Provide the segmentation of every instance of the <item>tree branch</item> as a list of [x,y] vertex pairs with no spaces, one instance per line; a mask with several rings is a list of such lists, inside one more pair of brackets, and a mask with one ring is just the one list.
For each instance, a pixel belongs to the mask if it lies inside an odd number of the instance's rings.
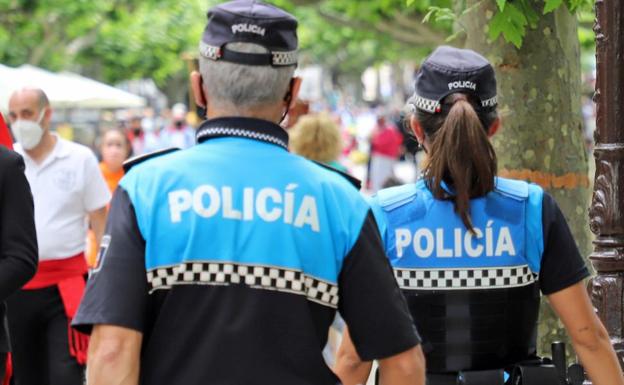
[[94,27],[90,30],[88,34],[78,37],[67,44],[66,48],[66,52],[68,56],[74,56],[84,49],[95,43],[98,35],[103,25],[107,20],[110,15],[120,6],[121,0],[116,0],[112,5],[110,9],[103,15],[99,19]]
[[411,30],[407,30],[389,20],[382,20],[376,23],[370,23],[360,20],[349,19],[341,15],[323,10],[317,7],[317,13],[330,22],[337,25],[346,25],[358,29],[368,30],[372,29],[380,33],[386,34],[400,43],[411,46],[416,45],[429,45],[434,46],[439,44],[444,41],[444,37],[436,32],[421,24],[419,28],[414,26],[411,27]]
[[416,14],[412,16],[409,16],[401,12],[396,12],[393,16],[393,20],[399,27],[406,28],[413,32],[422,36],[431,41],[436,43],[436,45],[444,43],[445,39],[445,35],[435,30],[422,22],[424,15]]
[[59,15],[52,13],[43,21],[42,25],[44,37],[42,41],[37,44],[32,50],[29,55],[28,59],[28,63],[32,65],[37,66],[40,64],[48,50],[49,47],[53,45],[58,36],[58,29],[53,28],[53,26],[57,26],[61,23],[58,23]]

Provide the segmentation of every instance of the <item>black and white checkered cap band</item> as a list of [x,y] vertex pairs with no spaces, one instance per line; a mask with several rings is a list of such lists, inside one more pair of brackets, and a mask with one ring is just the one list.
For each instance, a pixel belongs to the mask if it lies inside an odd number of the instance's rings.
[[401,269],[395,268],[394,272],[398,283],[401,289],[414,290],[455,290],[478,289],[490,289],[507,288],[525,286],[534,283],[536,279],[528,265],[519,265],[521,266],[488,268],[454,269]]
[[284,148],[284,149],[288,149],[288,144],[278,137],[270,134],[249,130],[236,128],[222,127],[209,127],[202,128],[195,134],[198,142],[209,137],[232,136],[249,138],[272,143]]
[[147,278],[151,293],[160,289],[168,289],[176,285],[220,285],[243,284],[256,289],[272,290],[306,296],[308,300],[333,308],[337,308],[339,298],[338,285],[309,276],[300,271],[269,266],[214,262],[187,262],[179,265],[164,267],[151,270],[147,272]]
[[[409,102],[419,109],[431,113],[435,113],[440,105],[440,102],[435,100],[429,99],[416,95],[414,95]],[[491,98],[481,102],[483,108],[492,108],[497,106],[498,102],[498,95]]]
[[[298,51],[294,51],[272,51],[271,56],[272,66],[290,66],[298,64]],[[220,59],[222,54],[222,49],[219,47],[209,45],[201,41],[199,47],[200,54],[204,57],[215,61]]]
[[414,106],[421,110],[434,114],[440,105],[439,101],[428,99],[414,94],[410,101]]

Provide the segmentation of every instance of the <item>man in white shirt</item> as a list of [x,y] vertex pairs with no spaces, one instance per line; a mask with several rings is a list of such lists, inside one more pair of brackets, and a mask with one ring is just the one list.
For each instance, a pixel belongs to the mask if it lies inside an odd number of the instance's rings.
[[85,335],[70,331],[68,326],[76,311],[84,289],[87,267],[84,256],[86,234],[89,222],[99,243],[106,220],[106,206],[110,199],[110,193],[100,172],[94,154],[86,147],[63,139],[49,130],[52,111],[47,97],[42,90],[26,88],[13,93],[9,102],[9,117],[13,134],[17,142],[14,149],[24,157],[26,168],[25,172],[33,193],[35,212],[35,222],[39,247],[39,265],[36,275],[24,288],[9,299],[9,324],[13,354],[15,385],[79,385],[83,383],[83,367],[85,363],[88,339]]

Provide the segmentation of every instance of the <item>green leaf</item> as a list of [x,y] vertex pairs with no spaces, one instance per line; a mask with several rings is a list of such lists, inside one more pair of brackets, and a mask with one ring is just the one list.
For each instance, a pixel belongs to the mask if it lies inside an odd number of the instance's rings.
[[563,0],[545,0],[545,4],[543,14],[547,14],[553,11],[558,8],[563,4]]
[[509,3],[504,12],[508,17],[510,22],[514,25],[518,27],[524,32],[524,28],[528,23],[526,15],[512,3]]
[[440,14],[440,15],[436,17],[436,22],[448,21],[452,21],[456,19],[456,16],[454,15],[444,14]]
[[571,12],[576,12],[583,7],[587,7],[589,8],[594,4],[594,0],[566,0],[566,4]]
[[431,17],[436,11],[435,9],[431,8],[430,8],[426,15],[423,18],[422,23],[427,23],[429,22]]
[[494,40],[502,34],[505,40],[513,44],[518,48],[522,47],[522,42],[526,32],[526,27],[529,23],[527,17],[517,6],[512,3],[508,3],[504,9],[506,10],[496,13],[490,22],[488,33],[491,40]]
[[507,21],[504,14],[501,12],[497,12],[494,16],[490,22],[488,28],[488,33],[490,40],[494,41],[499,37],[502,32],[506,27]]
[[515,25],[511,24],[507,28],[503,30],[503,35],[506,41],[510,42],[516,46],[519,50],[522,46],[523,40],[524,34],[525,36],[525,31]]
[[496,0],[497,5],[499,9],[501,12],[504,11],[505,6],[507,2],[506,0]]
[[412,6],[415,2],[415,0],[407,0],[407,5],[408,7]]
[[449,21],[453,21],[457,19],[457,15],[451,9],[447,8],[435,7],[437,6],[430,6],[427,13],[424,17],[422,23],[426,23],[430,21],[433,16],[436,22]]

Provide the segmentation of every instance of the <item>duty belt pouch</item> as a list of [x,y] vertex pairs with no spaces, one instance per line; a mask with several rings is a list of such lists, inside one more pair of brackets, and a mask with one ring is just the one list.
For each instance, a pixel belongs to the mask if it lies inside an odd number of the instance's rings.
[[496,369],[494,370],[472,371],[460,371],[457,376],[457,385],[482,385],[486,384],[491,385],[504,385],[504,369]]
[[538,366],[532,365],[516,365],[512,371],[511,384],[514,385],[563,385],[559,382],[557,370],[554,365],[547,365],[543,364]]

